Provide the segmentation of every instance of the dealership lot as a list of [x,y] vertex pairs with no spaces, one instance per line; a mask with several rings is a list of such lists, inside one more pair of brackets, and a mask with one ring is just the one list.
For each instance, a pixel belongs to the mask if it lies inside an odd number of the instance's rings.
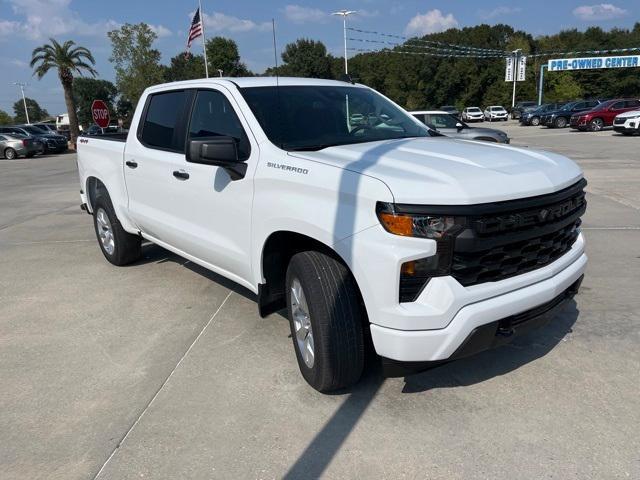
[[486,478],[563,479],[640,478],[640,400],[640,297],[640,138],[615,135],[610,131],[587,133],[519,126],[512,122],[491,125],[509,132],[513,145],[547,149],[570,156],[582,166],[589,181],[589,206],[584,225],[590,263],[581,293],[550,326],[517,340],[513,345],[403,379],[383,379],[374,369],[354,391],[326,396],[311,390],[298,373],[286,320],[278,314],[261,320],[251,293],[160,248],[147,245],[143,262],[120,269],[108,265],[97,247],[90,218],[80,211],[74,154],[0,162],[0,456],[0,478],[282,478],[404,478],[461,479]]

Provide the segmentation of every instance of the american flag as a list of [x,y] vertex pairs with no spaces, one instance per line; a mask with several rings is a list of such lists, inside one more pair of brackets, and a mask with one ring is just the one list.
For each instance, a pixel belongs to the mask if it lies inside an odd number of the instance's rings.
[[202,35],[203,31],[202,23],[200,13],[200,8],[198,8],[195,13],[191,24],[189,32],[188,37],[187,47],[190,48],[193,41],[197,38]]

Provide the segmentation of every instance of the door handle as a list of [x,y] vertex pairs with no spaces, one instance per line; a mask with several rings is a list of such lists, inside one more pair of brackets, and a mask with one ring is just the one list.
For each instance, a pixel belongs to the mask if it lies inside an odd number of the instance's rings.
[[182,180],[186,180],[189,179],[189,173],[183,170],[175,170],[177,171],[173,171],[173,176],[178,179]]
[[138,167],[138,163],[132,160],[129,160],[125,162],[126,165],[131,168],[134,169]]

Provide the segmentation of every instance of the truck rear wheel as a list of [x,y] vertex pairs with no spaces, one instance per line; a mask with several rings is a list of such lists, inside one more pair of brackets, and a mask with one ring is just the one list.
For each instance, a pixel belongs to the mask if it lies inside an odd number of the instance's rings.
[[312,387],[321,392],[328,392],[353,385],[360,379],[364,366],[363,313],[356,284],[351,274],[343,264],[325,254],[315,251],[306,251],[293,256],[288,267],[286,277],[287,306],[293,343],[299,367],[304,378]]
[[114,265],[121,266],[131,263],[139,259],[141,255],[141,237],[128,233],[122,227],[117,218],[111,202],[108,196],[100,195],[97,198],[93,206],[94,214],[93,213],[95,231],[101,251],[107,260]]

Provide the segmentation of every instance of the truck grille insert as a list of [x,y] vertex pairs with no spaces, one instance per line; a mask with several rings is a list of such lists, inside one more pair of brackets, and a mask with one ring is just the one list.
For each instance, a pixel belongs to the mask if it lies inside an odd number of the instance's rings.
[[456,238],[451,267],[451,275],[464,286],[497,281],[528,272],[552,263],[570,250],[579,235],[580,219],[586,208],[584,187],[587,183],[583,180],[562,191],[553,194],[517,201],[496,203],[494,212],[490,212],[491,206],[487,206],[488,212],[468,217],[467,228]]

